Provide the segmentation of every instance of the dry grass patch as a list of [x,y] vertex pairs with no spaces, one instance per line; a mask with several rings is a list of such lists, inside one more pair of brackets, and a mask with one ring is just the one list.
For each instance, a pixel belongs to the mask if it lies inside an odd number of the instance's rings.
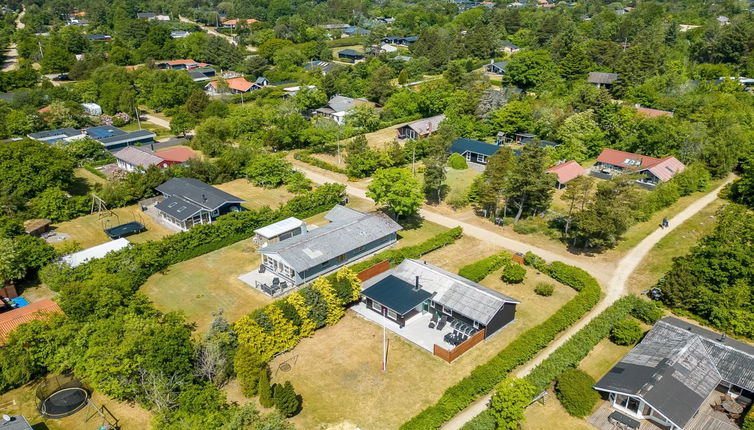
[[70,240],[79,242],[84,249],[107,242],[111,240],[102,230],[121,224],[134,221],[142,223],[146,228],[146,232],[126,237],[129,241],[138,243],[150,240],[158,240],[175,232],[158,223],[150,216],[142,212],[140,206],[138,204],[111,210],[117,216],[106,216],[102,218],[96,213],[53,225],[54,230],[59,233],[64,233],[70,236]]
[[225,317],[232,322],[258,308],[270,303],[272,299],[237,279],[239,275],[249,272],[259,266],[260,257],[250,238],[216,251],[171,266],[163,273],[159,273],[150,277],[141,289],[154,303],[156,308],[164,312],[179,311],[184,313],[188,321],[196,323],[198,334],[206,331],[213,318],[213,313],[223,309]]
[[88,170],[84,168],[78,168],[74,170],[74,174],[76,177],[84,179],[91,187],[95,184],[100,184],[104,185],[108,182],[106,179],[96,175]]
[[[87,421],[87,417],[95,411],[87,407],[71,416],[63,419],[45,419],[38,413],[35,392],[37,384],[33,382],[1,395],[0,396],[0,407],[3,413],[14,415],[23,415],[35,429],[64,430],[98,429],[102,422],[101,418],[96,414]],[[92,401],[99,407],[105,407],[118,421],[119,427],[125,430],[150,428],[152,413],[134,404],[119,402],[108,398],[95,391],[92,396]]]
[[631,350],[634,346],[625,346],[617,345],[607,338],[599,342],[579,364],[578,368],[584,371],[596,380],[601,378]]
[[544,404],[540,403],[531,404],[526,410],[525,415],[525,420],[520,428],[523,430],[549,430],[556,429],[579,430],[594,430],[596,429],[584,420],[569,415],[559,402],[554,393],[550,391]]
[[399,241],[397,245],[399,247],[413,246],[421,243],[441,233],[448,231],[449,228],[440,225],[426,220],[422,220],[420,225],[415,227],[404,227],[404,230],[399,231],[398,234]]
[[[540,323],[576,293],[569,288],[556,283],[556,293],[551,297],[534,297],[533,286],[540,280],[535,272],[529,272],[529,280],[519,285],[508,285],[499,280],[499,274],[492,274],[482,284],[522,300],[522,304],[515,321],[450,364],[394,334],[389,332],[388,371],[381,371],[382,341],[382,328],[350,312],[334,326],[317,331],[313,337],[305,339],[293,350],[276,357],[270,364],[274,382],[289,380],[303,397],[303,411],[293,420],[299,428],[313,428],[356,425],[365,429],[393,429],[431,404],[450,386],[456,383],[477,366],[487,361],[524,331]],[[462,266],[499,251],[465,236],[454,244],[428,254],[426,260],[452,271]],[[289,372],[278,371],[280,363],[287,361],[294,366]]]
[[246,200],[242,205],[248,209],[258,209],[265,206],[275,209],[284,204],[295,196],[283,187],[274,188],[274,189],[263,188],[255,186],[245,179],[239,179],[213,186],[221,190]]

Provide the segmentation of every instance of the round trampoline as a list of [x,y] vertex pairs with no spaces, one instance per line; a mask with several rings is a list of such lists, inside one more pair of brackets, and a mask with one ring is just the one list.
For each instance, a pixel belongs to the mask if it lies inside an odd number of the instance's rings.
[[47,418],[57,419],[67,417],[74,414],[87,405],[89,398],[89,392],[80,381],[68,376],[59,376],[46,381],[37,388],[37,397],[39,401],[38,409],[41,415]]

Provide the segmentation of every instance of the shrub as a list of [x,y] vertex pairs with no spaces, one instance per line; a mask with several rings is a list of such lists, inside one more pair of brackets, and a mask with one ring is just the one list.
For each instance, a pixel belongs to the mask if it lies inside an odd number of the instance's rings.
[[463,170],[469,168],[465,158],[461,155],[457,153],[454,153],[449,156],[447,164],[450,167],[457,170]]
[[[236,374],[242,393],[247,397],[251,397],[257,394],[260,383],[260,377],[263,372],[266,376],[266,371],[264,363],[259,359],[257,355],[242,346],[234,356],[234,367]],[[269,386],[269,379],[266,384]]]
[[505,282],[511,284],[515,284],[523,282],[525,278],[526,274],[526,269],[518,264],[509,264],[504,270],[502,274],[501,279]]
[[[594,278],[582,270],[575,268],[571,271],[565,269],[566,265],[560,262],[558,272],[568,273],[572,276],[563,276],[561,282],[579,291],[577,295],[541,324],[530,329],[520,335],[489,361],[476,367],[468,376],[446,390],[438,401],[401,426],[402,430],[439,428],[442,424],[482,395],[490,391],[493,387],[506,378],[511,370],[529,360],[538,352],[552,341],[560,333],[580,318],[599,301],[601,293],[600,286]],[[559,367],[561,361],[569,361],[573,354],[570,349],[562,353],[559,362],[550,362],[537,374],[538,378],[530,379],[540,389],[536,381],[552,376],[550,381],[564,369]],[[627,309],[620,315],[621,319],[631,310],[632,304],[627,305],[623,302]],[[542,260],[532,254],[529,260],[534,261]],[[609,329],[599,339],[604,338],[609,333]],[[567,281],[573,281],[575,285],[570,285]],[[595,327],[595,333],[600,334]],[[580,338],[580,342],[586,341]]]
[[754,408],[751,408],[750,410],[744,419],[742,426],[742,430],[754,430]]
[[590,414],[594,406],[600,398],[599,394],[592,388],[596,382],[589,374],[577,369],[572,368],[563,372],[557,379],[556,390],[556,394],[562,405],[570,415],[581,418]]
[[314,166],[330,171],[343,174],[347,172],[343,169],[330,163],[324,161],[312,156],[312,152],[308,150],[302,150],[294,154],[295,159]]
[[542,282],[538,283],[534,290],[537,295],[549,297],[550,296],[554,293],[554,289],[555,287],[553,284],[545,282]]
[[266,408],[272,407],[274,404],[272,396],[272,390],[269,379],[268,370],[265,368],[260,372],[259,377],[258,389],[257,391],[259,395],[259,401],[262,406]]
[[615,324],[615,325],[611,331],[611,340],[618,345],[633,345],[639,341],[643,333],[641,326],[636,320],[627,318]]
[[664,313],[656,304],[656,303],[645,300],[639,300],[634,308],[632,312],[632,316],[648,324],[653,324],[663,317]]
[[512,257],[509,253],[505,252],[493,255],[463,267],[458,271],[459,275],[474,282],[479,282],[491,273],[507,265],[511,264]]

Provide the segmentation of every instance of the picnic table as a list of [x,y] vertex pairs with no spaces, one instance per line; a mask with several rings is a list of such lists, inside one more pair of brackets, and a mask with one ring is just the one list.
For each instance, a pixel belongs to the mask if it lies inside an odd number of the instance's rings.
[[639,429],[641,423],[638,421],[629,417],[618,411],[614,411],[608,416],[608,420],[610,423],[619,424],[622,428],[635,429],[633,430]]

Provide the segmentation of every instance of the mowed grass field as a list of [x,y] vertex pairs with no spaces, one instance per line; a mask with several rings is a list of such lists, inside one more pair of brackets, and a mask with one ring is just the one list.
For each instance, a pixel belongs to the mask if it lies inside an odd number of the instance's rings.
[[255,186],[245,179],[239,179],[214,186],[221,190],[246,200],[243,206],[249,209],[258,209],[264,206],[268,206],[274,210],[295,196],[286,190],[284,186],[272,189],[264,188]]
[[[549,279],[556,287],[556,293],[550,297],[538,297],[533,292],[533,288],[540,279],[534,271],[528,271],[528,279],[520,285],[508,285],[499,280],[499,273],[493,273],[481,284],[512,296],[522,301],[515,321],[450,364],[394,334],[389,332],[388,371],[381,371],[382,343],[382,328],[350,312],[336,325],[317,331],[313,337],[305,339],[294,349],[275,358],[270,365],[274,382],[289,380],[303,397],[303,410],[292,421],[300,428],[332,428],[393,429],[438,399],[444,390],[465,376],[476,366],[487,361],[525,330],[543,321],[577,293],[569,288]],[[450,271],[502,250],[491,247],[474,239],[462,238],[454,244],[428,254],[423,258]],[[286,372],[279,369],[280,364],[287,361],[293,368]]]
[[[86,407],[72,416],[61,419],[47,419],[42,417],[37,410],[37,400],[35,394],[38,383],[33,382],[0,395],[0,411],[5,414],[14,415],[24,415],[35,430],[96,430],[104,423],[99,415],[95,413],[93,409]],[[112,416],[117,420],[117,425],[123,430],[139,430],[151,428],[152,413],[138,406],[138,405],[120,402],[108,398],[95,391],[92,396],[92,401],[97,407],[107,409],[112,415],[106,414],[112,423]]]
[[101,217],[98,213],[79,217],[75,219],[53,225],[54,231],[58,233],[64,233],[70,236],[65,242],[72,240],[78,242],[83,249],[104,243],[111,240],[104,232],[105,228],[113,227],[117,225],[135,221],[143,224],[146,228],[146,232],[126,237],[129,241],[138,243],[150,240],[158,240],[175,232],[158,223],[150,216],[142,212],[138,204],[137,204],[121,208],[116,208],[111,211],[116,215],[103,213]]
[[163,273],[159,273],[150,277],[141,289],[153,302],[158,309],[164,312],[181,311],[189,321],[195,323],[199,334],[206,332],[213,318],[213,314],[222,310],[226,318],[232,322],[256,309],[264,306],[272,301],[270,297],[240,281],[237,277],[258,267],[260,262],[260,256],[251,239],[247,239],[210,253],[171,266]]

